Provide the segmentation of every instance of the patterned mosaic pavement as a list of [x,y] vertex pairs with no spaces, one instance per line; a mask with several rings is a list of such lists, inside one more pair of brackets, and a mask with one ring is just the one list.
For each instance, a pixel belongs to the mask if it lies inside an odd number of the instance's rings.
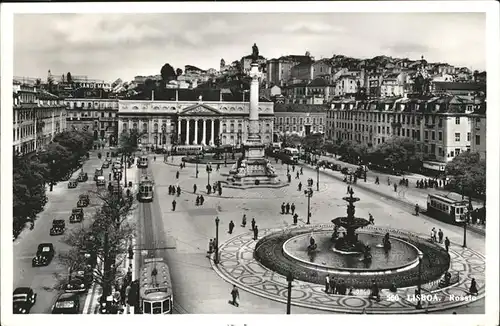
[[[460,281],[456,284],[447,288],[437,289],[435,284],[427,284],[422,286],[423,294],[430,294],[432,300],[422,302],[423,309],[418,311],[415,307],[416,303],[406,296],[414,294],[415,287],[398,289],[397,295],[385,289],[381,290],[381,301],[368,300],[368,291],[360,290],[355,290],[353,296],[343,296],[324,293],[324,285],[314,284],[301,281],[293,281],[292,296],[292,305],[332,312],[345,313],[398,314],[420,313],[445,310],[468,304],[485,297],[485,257],[475,251],[452,243],[449,251],[452,261],[450,271],[452,275],[459,273]],[[220,246],[220,265],[215,265],[211,259],[212,266],[219,275],[228,282],[235,284],[241,289],[250,293],[276,301],[286,303],[287,297],[287,283],[285,277],[266,268],[253,258],[254,247],[257,242],[253,240],[253,234],[250,232],[235,236]],[[479,295],[472,297],[468,296],[468,288],[473,277],[477,280]],[[261,237],[273,232],[283,231],[279,229],[258,230]]]

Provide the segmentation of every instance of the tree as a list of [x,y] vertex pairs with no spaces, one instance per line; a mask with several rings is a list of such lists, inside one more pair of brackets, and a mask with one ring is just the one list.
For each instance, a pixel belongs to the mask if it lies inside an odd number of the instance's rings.
[[379,144],[371,154],[372,163],[382,166],[386,166],[393,169],[401,171],[409,171],[417,169],[421,167],[421,163],[423,159],[423,155],[419,144],[411,138],[401,137],[394,137],[387,140],[386,142]]
[[457,156],[450,162],[446,166],[445,171],[447,175],[452,177],[452,188],[459,193],[469,196],[484,196],[486,192],[486,160],[481,158],[479,153],[475,152],[463,152]]
[[181,68],[177,68],[176,71],[176,73],[177,77],[182,75],[183,71]]
[[324,143],[324,139],[323,135],[318,133],[319,134],[311,134],[306,136],[302,139],[301,143],[303,147],[306,151],[319,150],[323,148]]
[[72,83],[73,81],[72,80],[72,76],[70,72],[67,73],[67,78],[66,78],[68,83]]
[[279,136],[282,143],[282,146],[283,148],[288,147],[296,147],[300,145],[302,141],[302,137],[296,134],[288,133],[286,132]]
[[59,253],[59,263],[70,269],[76,266],[82,267],[86,264],[86,257],[81,253],[86,253],[97,258],[97,261],[103,262],[103,269],[99,268],[94,269],[94,281],[102,287],[105,296],[111,293],[111,287],[117,279],[123,275],[118,275],[118,267],[124,261],[115,261],[120,255],[124,257],[128,250],[127,243],[135,234],[135,225],[127,221],[127,217],[135,210],[133,193],[127,196],[121,192],[101,191],[103,192],[92,192],[102,204],[101,209],[97,210],[92,218],[91,224],[82,228],[78,228],[73,230],[63,238],[63,242],[72,248],[67,252]]
[[73,155],[67,148],[56,142],[53,142],[47,145],[45,152],[40,153],[40,160],[48,166],[48,174],[46,179],[49,183],[52,191],[52,185],[56,182],[64,179],[72,169],[74,165]]
[[127,156],[129,156],[136,151],[137,151],[138,146],[140,137],[144,134],[143,133],[139,133],[137,129],[131,129],[127,131],[124,130],[120,136],[119,140],[120,150],[121,153]]
[[35,86],[40,86],[41,84],[41,79],[39,78],[37,78],[35,84],[37,85]]
[[29,160],[14,154],[13,161],[13,230],[15,235],[20,233],[28,220],[34,221],[36,215],[42,211],[47,201],[45,190],[45,177],[48,173],[46,165],[41,163],[36,157]]
[[162,77],[162,80],[166,82],[173,80],[175,80],[177,76],[175,71],[173,67],[168,63],[167,63],[163,65],[160,72]]

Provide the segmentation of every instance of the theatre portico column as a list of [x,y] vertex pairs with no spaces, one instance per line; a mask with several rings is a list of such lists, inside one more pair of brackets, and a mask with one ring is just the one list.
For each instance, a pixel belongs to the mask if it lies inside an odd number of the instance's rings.
[[[179,117],[178,121],[178,125],[177,132],[176,131],[177,137],[179,137],[180,138],[181,134],[181,120]],[[178,138],[178,142],[180,142],[180,139],[179,140]]]
[[206,135],[207,131],[206,124],[206,119],[201,120],[203,121],[202,126],[202,145],[206,145]]
[[185,122],[186,120],[186,138],[185,145],[189,145],[189,123],[190,121],[186,119]]
[[214,119],[211,119],[211,128],[210,143],[211,146],[214,146]]
[[194,144],[197,145],[198,145],[198,125],[199,121],[198,119],[194,119],[194,128],[195,126],[194,133]]

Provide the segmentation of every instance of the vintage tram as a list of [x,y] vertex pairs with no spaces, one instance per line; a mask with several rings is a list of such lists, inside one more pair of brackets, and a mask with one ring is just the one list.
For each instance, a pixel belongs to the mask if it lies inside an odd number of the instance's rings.
[[148,168],[148,157],[145,155],[143,155],[138,158],[138,165],[137,163],[138,168]]
[[468,212],[467,205],[467,201],[462,200],[458,200],[446,197],[442,195],[436,194],[429,194],[427,200],[427,215],[443,221],[448,223],[457,224],[463,223],[466,219]]
[[141,202],[145,202],[152,201],[154,196],[154,182],[153,180],[150,176],[146,175],[142,175],[139,183],[138,200]]
[[140,299],[139,304],[140,313],[145,314],[173,314],[173,294],[170,273],[168,265],[163,260],[163,258],[146,258],[140,271],[139,292]]

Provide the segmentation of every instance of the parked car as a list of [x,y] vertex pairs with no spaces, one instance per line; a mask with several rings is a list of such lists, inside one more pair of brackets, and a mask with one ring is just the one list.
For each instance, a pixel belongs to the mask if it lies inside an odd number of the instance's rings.
[[59,295],[56,301],[52,307],[52,314],[78,314],[80,306],[79,299],[78,295],[73,293],[63,293]]
[[68,183],[68,187],[69,189],[76,188],[78,184],[78,181],[75,179],[71,179]]
[[52,236],[61,235],[64,233],[65,229],[65,220],[61,219],[54,219],[52,223],[52,226],[50,230],[50,235]]
[[87,194],[81,194],[77,203],[77,207],[79,208],[83,207],[87,207],[88,206],[90,202],[89,197]]
[[109,168],[110,164],[108,161],[104,161],[102,165],[102,169],[106,169]]
[[52,260],[55,254],[55,252],[54,247],[52,243],[41,243],[43,244],[39,244],[36,254],[32,261],[32,266],[35,267],[44,266],[48,266]]
[[86,182],[88,179],[88,174],[83,172],[81,172],[78,177],[77,180],[79,182]]
[[72,211],[70,218],[70,223],[77,223],[82,222],[82,221],[84,217],[83,209],[81,208],[73,208]]
[[31,308],[36,302],[37,294],[29,287],[19,287],[14,290],[13,295],[13,314],[29,314]]

